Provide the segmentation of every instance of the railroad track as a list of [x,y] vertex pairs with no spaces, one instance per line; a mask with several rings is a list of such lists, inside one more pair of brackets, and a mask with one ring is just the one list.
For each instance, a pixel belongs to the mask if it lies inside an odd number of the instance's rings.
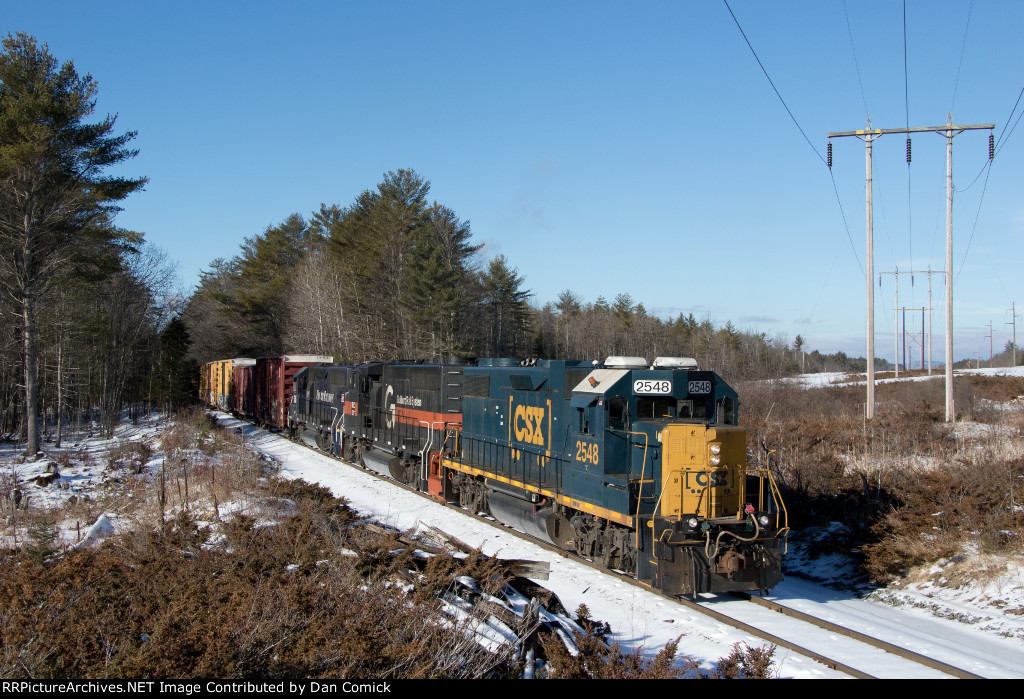
[[[867,679],[918,678],[941,678],[984,679],[981,676],[902,647],[769,600],[744,593],[736,593],[711,601],[705,600],[678,599],[681,604],[711,616],[721,622],[748,632],[780,647],[786,648],[811,658],[831,668],[857,678]],[[850,639],[842,644],[842,648],[821,652],[814,648],[834,646],[837,635]],[[753,605],[761,614],[736,609],[736,605],[744,606]],[[806,639],[797,644],[792,638],[813,639],[815,647],[808,647]],[[765,618],[777,615],[783,618]]]
[[[745,593],[719,596],[704,595],[697,600],[664,594],[643,584],[626,574],[614,571],[498,522],[492,518],[473,513],[447,502],[444,506],[549,551],[671,601],[770,643],[812,659],[831,669],[859,678],[946,678],[983,679],[979,675],[920,654],[905,648],[813,616],[778,603]],[[401,488],[437,503],[436,498],[363,467],[337,458],[302,440],[292,442],[309,448],[319,454],[329,456],[343,465],[359,470],[395,487]],[[837,653],[835,636],[848,638]],[[742,608],[756,609],[760,612],[752,614]],[[880,674],[876,668],[883,666],[888,670]],[[811,648],[806,639],[814,639]],[[829,648],[825,652],[814,648]]]

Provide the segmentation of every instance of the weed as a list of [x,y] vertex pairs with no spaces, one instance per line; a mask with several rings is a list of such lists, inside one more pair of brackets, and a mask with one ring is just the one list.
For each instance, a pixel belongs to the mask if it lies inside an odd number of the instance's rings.
[[777,677],[777,672],[774,666],[774,654],[777,646],[769,645],[752,648],[744,644],[737,643],[732,646],[731,654],[719,660],[716,671],[717,677],[723,679],[771,679]]
[[690,658],[677,658],[677,650],[680,637],[669,643],[652,658],[646,658],[643,648],[625,654],[618,644],[609,645],[592,629],[583,634],[576,633],[573,638],[578,652],[572,654],[563,643],[552,634],[542,635],[542,648],[546,657],[546,670],[544,676],[551,679],[680,679],[684,678],[725,679],[768,679],[778,676],[774,666],[775,645],[752,648],[736,643],[729,655],[719,660],[715,670],[702,670],[698,662]]

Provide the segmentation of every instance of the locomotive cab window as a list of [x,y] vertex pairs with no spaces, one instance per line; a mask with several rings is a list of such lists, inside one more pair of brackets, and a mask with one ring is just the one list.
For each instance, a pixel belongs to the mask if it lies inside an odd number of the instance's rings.
[[637,418],[644,419],[672,418],[676,417],[676,399],[668,397],[639,397],[637,400]]
[[716,422],[724,424],[735,425],[737,424],[736,406],[733,398],[729,397],[726,397],[716,400]]
[[704,400],[683,399],[678,401],[678,417],[682,419],[698,419],[702,420],[707,418],[707,404]]
[[590,408],[598,399],[593,396],[585,396],[577,395],[572,398],[570,402],[570,408],[577,408],[576,430],[578,434],[590,434]]
[[577,432],[581,434],[590,434],[589,408],[577,408],[578,416],[578,421]]
[[629,426],[628,402],[623,396],[615,396],[609,401],[607,406],[608,416],[608,427],[615,430],[626,430]]

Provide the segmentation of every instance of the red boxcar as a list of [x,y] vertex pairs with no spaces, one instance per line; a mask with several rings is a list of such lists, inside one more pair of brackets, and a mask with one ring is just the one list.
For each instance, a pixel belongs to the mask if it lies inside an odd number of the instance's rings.
[[257,424],[283,429],[287,424],[287,413],[292,397],[292,381],[296,372],[305,367],[320,363],[333,363],[333,356],[309,355],[277,355],[257,358],[253,376],[254,390],[254,402],[252,416]]
[[236,416],[252,418],[254,414],[254,392],[255,386],[254,375],[256,359],[235,359],[232,365],[232,380],[230,395],[229,407]]

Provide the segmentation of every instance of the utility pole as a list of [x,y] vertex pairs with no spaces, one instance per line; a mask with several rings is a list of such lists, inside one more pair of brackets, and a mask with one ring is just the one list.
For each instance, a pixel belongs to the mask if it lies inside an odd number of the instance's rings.
[[[898,284],[899,275],[910,275],[913,282],[913,274],[928,274],[928,304],[926,309],[928,313],[927,342],[927,357],[928,375],[932,375],[932,292],[931,277],[936,274],[943,275],[945,271],[933,271],[930,267],[926,270],[918,270],[900,271],[897,266],[894,272],[883,272],[879,274],[879,285],[881,287],[882,275],[893,275],[895,283],[894,326],[894,353],[896,368],[896,377],[899,377],[899,363],[898,359],[899,353],[899,320],[897,316],[899,307]],[[922,368],[925,362],[922,358]],[[922,354],[924,345],[922,345]]]
[[[925,362],[924,349],[926,339],[924,321],[924,313],[927,309],[923,307],[917,308],[902,307],[896,309],[897,317],[902,312],[902,333],[897,325],[897,345],[902,345],[902,354],[905,371],[910,371],[912,361],[908,362],[907,358],[907,346],[906,311],[921,311],[922,314],[921,323],[922,321],[920,339],[921,353],[921,367],[923,370]],[[910,337],[911,342],[917,342],[917,335],[911,332]],[[897,355],[897,367],[899,363],[899,355]]]
[[[895,285],[894,320],[894,356],[895,378],[899,379],[899,369],[900,365],[899,358],[899,321],[898,312],[899,302],[898,289],[899,271],[897,266],[893,273]],[[885,272],[879,275],[879,286],[881,287],[882,274],[890,274]]]
[[990,321],[989,326],[989,331],[988,338],[990,341],[990,368],[993,368],[993,342],[992,321]]
[[1006,310],[1011,313],[1011,322],[1007,323],[1013,326],[1012,355],[1012,366],[1017,366],[1016,357],[1016,342],[1015,321],[1016,317],[1020,317],[1015,312],[1015,301],[1012,305],[1011,309]]
[[[952,301],[953,264],[952,243],[952,138],[967,130],[990,129],[989,146],[989,158],[994,158],[994,124],[953,126],[951,114],[948,113],[946,126],[904,128],[900,129],[870,129],[870,118],[865,130],[827,133],[827,138],[853,136],[864,141],[866,145],[867,175],[867,315],[868,335],[867,340],[868,356],[866,417],[871,420],[874,416],[874,336],[873,235],[872,192],[872,166],[871,153],[873,141],[886,134],[908,134],[907,159],[910,163],[910,133],[927,132],[939,133],[947,138],[947,198],[946,301],[947,309],[946,332],[946,421],[951,422],[955,418],[952,387],[953,341]],[[831,143],[828,144],[828,165],[831,169]]]
[[902,328],[903,330],[901,339],[902,355],[903,366],[906,371],[909,371],[906,360],[906,307],[902,309]]

